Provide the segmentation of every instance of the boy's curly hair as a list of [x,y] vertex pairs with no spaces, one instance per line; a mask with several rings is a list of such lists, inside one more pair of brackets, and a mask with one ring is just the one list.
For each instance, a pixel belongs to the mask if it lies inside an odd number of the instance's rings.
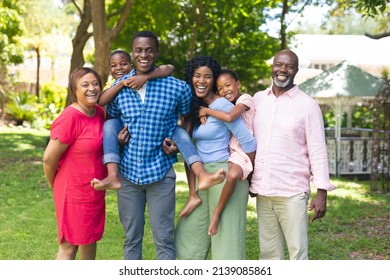
[[203,101],[196,96],[192,82],[192,78],[196,69],[203,66],[207,66],[212,72],[214,80],[213,83],[213,91],[216,92],[217,88],[216,81],[221,71],[221,67],[217,60],[210,56],[199,55],[201,56],[196,56],[189,61],[186,66],[184,72],[184,79],[186,83],[190,85],[192,92],[192,98],[190,116],[191,114],[191,125],[192,129],[197,128],[201,124],[199,116],[199,106],[209,107]]

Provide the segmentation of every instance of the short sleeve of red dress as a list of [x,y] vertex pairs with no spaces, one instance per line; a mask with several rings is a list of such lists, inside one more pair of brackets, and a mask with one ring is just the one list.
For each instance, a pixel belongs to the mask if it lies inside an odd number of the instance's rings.
[[83,245],[90,244],[101,239],[103,235],[105,219],[105,191],[97,191],[89,184],[93,178],[102,179],[107,176],[106,168],[102,162],[103,151],[102,144],[104,117],[104,109],[96,105],[97,112],[94,117],[90,118],[69,105],[54,122],[51,129],[51,139],[57,139],[62,142],[69,145],[67,149],[60,160],[57,174],[55,178],[53,192],[58,229],[58,242],[60,243],[64,240],[71,244],[78,245]]

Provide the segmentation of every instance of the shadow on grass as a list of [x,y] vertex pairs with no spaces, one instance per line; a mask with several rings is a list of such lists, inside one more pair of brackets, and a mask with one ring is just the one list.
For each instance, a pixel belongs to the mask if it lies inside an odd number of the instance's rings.
[[[0,184],[0,193],[2,210],[0,214],[0,259],[9,259],[34,260],[53,259],[57,251],[57,236],[55,216],[51,190],[48,186],[43,174],[41,159],[48,140],[48,133],[12,132],[0,130],[0,173],[2,177]],[[358,259],[375,260],[390,260],[390,196],[371,192],[369,181],[339,180],[333,178],[332,182],[339,187],[328,194],[328,210],[325,217],[309,224],[309,258],[313,260],[354,260]],[[99,242],[97,258],[101,260],[123,260],[123,245],[124,237],[123,230],[118,218],[116,193],[108,190],[106,199],[107,213],[105,232],[103,239]],[[256,260],[259,256],[258,235],[256,210],[253,202],[248,204],[246,242],[248,259]],[[186,202],[188,191],[183,162],[181,161],[174,166],[177,174],[177,183],[176,218]],[[146,210],[146,220],[144,241],[143,245],[144,253],[143,258],[151,260],[156,259],[155,248]]]
[[309,224],[309,258],[315,260],[341,260],[362,259],[366,260],[381,259],[390,259],[390,196],[371,192],[369,181],[346,181],[342,179],[336,182],[337,189],[328,193],[328,204],[326,216]]

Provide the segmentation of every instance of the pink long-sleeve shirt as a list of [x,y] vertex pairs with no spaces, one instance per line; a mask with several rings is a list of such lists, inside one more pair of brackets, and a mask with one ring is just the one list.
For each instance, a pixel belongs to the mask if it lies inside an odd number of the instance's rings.
[[256,113],[254,121],[254,134],[257,144],[257,148],[254,171],[251,183],[250,191],[261,195],[289,197],[304,192],[310,194],[310,177],[313,176],[313,183],[316,188],[330,191],[336,188],[329,181],[328,160],[323,121],[321,110],[315,100],[295,86],[284,94],[278,97],[274,95],[271,88],[258,92],[254,96],[254,101]]

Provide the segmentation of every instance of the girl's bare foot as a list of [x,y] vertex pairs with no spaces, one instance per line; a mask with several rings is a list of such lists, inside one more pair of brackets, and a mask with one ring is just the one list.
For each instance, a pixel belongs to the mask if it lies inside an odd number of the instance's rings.
[[121,183],[119,178],[118,177],[118,176],[113,175],[109,176],[111,175],[108,176],[102,180],[99,180],[95,178],[91,181],[91,186],[95,188],[97,190],[117,190],[121,188]]
[[214,212],[212,216],[208,230],[208,234],[211,236],[214,236],[218,231],[218,227],[220,216]]
[[198,188],[201,190],[205,190],[213,186],[222,182],[226,177],[226,171],[223,169],[221,169],[214,173],[212,173],[202,172],[198,177]]
[[202,202],[198,195],[196,193],[196,197],[195,195],[189,197],[184,207],[179,216],[179,218],[183,218],[188,217],[193,210],[199,206]]

